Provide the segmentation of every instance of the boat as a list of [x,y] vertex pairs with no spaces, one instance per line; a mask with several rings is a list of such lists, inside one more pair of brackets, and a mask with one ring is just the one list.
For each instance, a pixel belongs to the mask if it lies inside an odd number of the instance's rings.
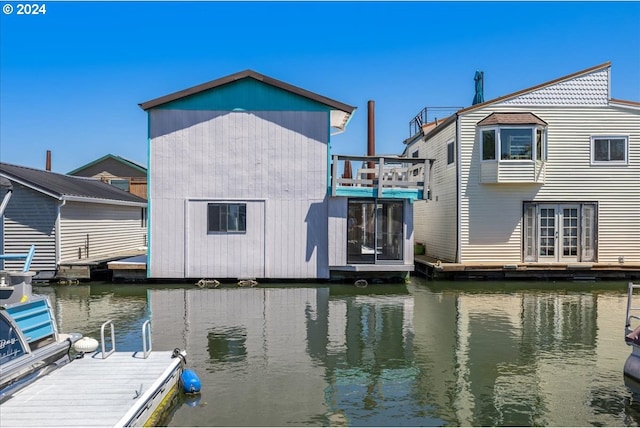
[[[0,254],[0,260],[24,259],[23,270],[0,270],[0,403],[21,387],[56,368],[63,366],[71,361],[70,352],[75,341],[81,338],[80,333],[62,334],[58,332],[51,304],[47,296],[33,296],[31,282],[34,272],[30,272],[30,265],[35,253],[33,244],[27,253],[13,254]],[[12,184],[6,179],[0,176],[0,186],[5,192],[0,208],[0,216],[2,216],[12,193]]]
[[640,383],[640,306],[634,306],[633,300],[634,298],[634,290],[640,289],[640,284],[635,284],[629,281],[628,288],[628,292],[625,327],[625,343],[631,347],[631,353],[627,358],[624,365],[624,371],[625,384],[635,390]]
[[0,271],[0,403],[21,387],[59,367],[71,362],[70,352],[74,343],[82,337],[79,333],[63,334],[58,332],[50,302],[46,296],[33,296],[31,290],[31,280],[32,272],[14,272]]

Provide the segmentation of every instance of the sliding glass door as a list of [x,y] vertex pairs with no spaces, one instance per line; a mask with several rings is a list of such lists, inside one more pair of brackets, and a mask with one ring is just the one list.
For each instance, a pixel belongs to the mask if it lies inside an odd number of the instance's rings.
[[347,260],[349,264],[375,263],[379,260],[390,261],[402,261],[404,241],[403,228],[403,201],[391,201],[368,199],[353,199],[348,201]]

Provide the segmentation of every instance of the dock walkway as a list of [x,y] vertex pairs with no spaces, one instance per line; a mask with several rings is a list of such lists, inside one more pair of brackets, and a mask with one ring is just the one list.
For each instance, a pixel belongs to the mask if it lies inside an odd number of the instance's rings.
[[477,262],[469,263],[452,263],[442,262],[424,255],[415,255],[414,262],[416,272],[431,279],[449,279],[460,280],[471,279],[492,280],[515,279],[546,280],[584,280],[607,279],[611,280],[624,279],[640,279],[640,263],[599,263],[595,262],[573,263],[493,263],[489,262],[483,263]]
[[[178,369],[181,362],[180,358],[172,358],[172,351],[152,351],[145,360],[142,352],[115,352],[103,360],[101,352],[86,354],[84,358],[75,360],[45,376],[28,386],[18,391],[14,396],[2,403],[0,410],[0,427],[64,427],[81,426],[101,427],[128,426],[132,424],[145,424],[145,420],[136,422],[135,418],[149,407],[151,402],[159,399],[173,397],[178,391],[177,387]],[[165,390],[174,387],[174,393]]]

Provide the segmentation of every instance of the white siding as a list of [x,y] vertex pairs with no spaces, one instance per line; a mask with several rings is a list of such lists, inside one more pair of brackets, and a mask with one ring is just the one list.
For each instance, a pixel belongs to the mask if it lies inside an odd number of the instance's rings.
[[[460,119],[460,138],[462,142],[461,183],[461,262],[521,262],[521,222],[523,201],[552,202],[598,202],[598,262],[618,262],[618,256],[625,256],[626,261],[640,262],[640,163],[640,110],[602,107],[489,106],[465,113]],[[543,184],[481,184],[480,167],[480,147],[475,125],[491,112],[531,112],[548,123],[548,160]],[[623,135],[629,137],[629,164],[621,166],[594,166],[590,165],[591,139],[592,135]]]
[[329,201],[329,266],[347,266],[347,227],[348,205],[348,198],[344,197],[332,197]]
[[[247,224],[247,232],[252,228],[264,228],[265,255],[247,262],[257,264],[250,266],[239,263],[222,270],[203,268],[198,276],[214,278],[241,278],[264,267],[266,278],[328,278],[327,231],[326,215],[328,113],[298,111],[238,112],[171,110],[151,110],[150,189],[151,234],[149,257],[149,276],[155,278],[186,278],[185,266],[195,266],[195,262],[183,259],[185,246],[192,248],[191,254],[206,251],[203,240],[186,232],[193,226],[185,223],[185,200],[202,200],[265,201],[265,217],[260,225]],[[241,254],[245,244],[233,239],[228,242],[230,254]],[[187,237],[196,241],[187,244]]]
[[[56,259],[56,235],[57,201],[49,197],[13,182],[14,188],[13,193],[4,215],[4,247],[0,252],[8,254],[26,254],[31,245],[35,245],[36,249],[31,266],[31,271],[53,271],[57,270]],[[22,269],[25,260],[6,260],[4,269]]]
[[123,251],[138,249],[146,245],[146,237],[147,231],[142,222],[142,208],[136,207],[75,202],[68,202],[61,208],[60,223],[60,263],[75,261],[90,257],[110,256]]
[[413,206],[411,202],[407,200],[403,200],[403,212],[404,216],[403,221],[403,233],[404,237],[403,246],[403,264],[407,264],[414,265],[414,244],[415,240],[414,215]]
[[411,154],[418,147],[420,157],[435,159],[432,166],[431,187],[431,200],[425,201],[416,200],[413,204],[414,216],[415,242],[425,244],[425,255],[444,261],[455,261],[455,257],[457,229],[457,214],[456,210],[457,200],[456,184],[457,158],[453,164],[447,165],[447,143],[454,142],[457,146],[456,137],[456,123],[455,121],[426,141],[420,140],[407,151]]

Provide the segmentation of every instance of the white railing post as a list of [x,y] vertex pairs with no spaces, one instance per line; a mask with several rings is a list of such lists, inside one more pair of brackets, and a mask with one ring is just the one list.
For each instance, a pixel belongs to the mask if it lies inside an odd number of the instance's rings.
[[332,196],[336,196],[336,189],[338,182],[337,178],[338,170],[338,155],[333,155],[332,158],[332,165],[331,188],[331,194]]
[[427,159],[424,163],[424,167],[423,188],[423,199],[425,200],[429,199],[429,189],[430,185],[429,180],[431,173],[431,161]]
[[378,187],[377,194],[378,198],[381,198],[383,193],[384,179],[384,158],[380,157],[378,160],[379,163],[378,168]]

